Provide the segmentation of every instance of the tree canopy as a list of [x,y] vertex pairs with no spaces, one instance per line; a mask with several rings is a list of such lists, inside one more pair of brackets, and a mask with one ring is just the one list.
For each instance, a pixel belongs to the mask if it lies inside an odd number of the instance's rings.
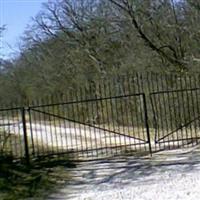
[[[199,1],[193,0],[146,0],[142,1],[138,0],[51,0],[43,5],[43,9],[32,19],[32,24],[28,26],[20,40],[20,54],[14,58],[5,61],[1,58],[0,79],[1,86],[0,91],[2,102],[12,102],[19,98],[28,99],[33,99],[39,96],[41,97],[49,94],[64,93],[75,90],[79,87],[95,82],[101,79],[109,79],[116,76],[124,74],[129,74],[139,71],[168,72],[176,72],[180,73],[191,72],[198,72],[200,64],[200,5]],[[5,28],[1,27],[0,32]]]

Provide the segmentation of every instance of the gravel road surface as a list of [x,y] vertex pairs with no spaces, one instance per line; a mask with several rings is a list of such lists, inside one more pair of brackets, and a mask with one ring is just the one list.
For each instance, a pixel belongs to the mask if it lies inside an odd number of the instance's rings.
[[66,199],[73,200],[147,200],[196,200],[200,199],[200,148],[167,151],[160,153],[154,154],[152,158],[148,157],[139,158],[129,157],[124,157],[107,160],[96,161],[80,163],[78,164],[76,169],[65,169],[70,170],[73,176],[73,180],[67,183],[65,187],[60,189],[56,194],[53,194],[47,199],[52,200],[64,200]]

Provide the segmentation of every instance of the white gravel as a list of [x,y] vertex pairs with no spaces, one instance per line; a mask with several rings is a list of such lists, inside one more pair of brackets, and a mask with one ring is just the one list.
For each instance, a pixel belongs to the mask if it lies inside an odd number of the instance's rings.
[[169,151],[162,154],[157,154],[150,158],[143,159],[131,157],[118,159],[84,163],[78,165],[76,169],[70,169],[74,180],[67,183],[65,187],[59,190],[57,193],[50,196],[48,200],[128,200],[200,200],[200,148],[189,152],[173,151]]
[[[49,148],[54,147],[61,149],[74,150],[80,150],[83,148],[88,148],[92,149],[97,147],[102,148],[110,146],[116,146],[116,144],[125,145],[132,147],[131,144],[138,144],[145,143],[141,140],[137,139],[115,134],[108,131],[102,131],[97,128],[87,127],[82,128],[78,127],[74,128],[73,127],[78,124],[67,122],[69,127],[67,127],[64,123],[61,125],[57,125],[57,126],[53,124],[49,125],[43,122],[43,124],[37,123],[32,123],[30,128],[30,123],[26,124],[27,131],[27,135],[31,138],[31,128],[32,130],[32,137],[35,143],[44,145]],[[12,127],[11,125],[3,126],[3,130],[8,132],[12,134],[23,135],[23,127],[22,123],[18,123],[13,121],[0,120],[0,123],[4,124],[9,123],[13,123]]]
[[149,181],[136,184],[129,185],[125,187],[115,189],[115,188],[99,191],[100,190],[86,191],[86,193],[82,193],[77,197],[71,199],[76,200],[131,200],[157,200],[155,199],[162,200],[200,200],[200,171],[196,171],[188,174],[178,174],[172,175],[172,173],[165,173],[157,175],[156,174],[154,178],[159,180],[153,181]]
[[[74,169],[70,169],[73,176],[73,181],[67,183],[66,186],[55,194],[50,196],[49,199],[60,200],[131,200],[200,200],[200,149],[195,150],[187,153],[175,151],[172,155],[169,151],[164,155],[153,155],[153,158],[149,159],[136,159],[133,157],[125,157],[121,159],[110,160],[106,160],[99,162],[91,162],[80,164]],[[60,145],[61,147],[70,145],[67,140],[65,141],[66,134],[71,136],[72,146],[78,148],[80,144],[77,140],[77,137],[96,138],[95,132],[93,133],[81,129],[77,134],[75,129],[60,127],[59,129],[55,126],[53,130],[48,126],[44,126],[39,124],[33,124],[33,138],[47,143],[54,147],[55,144],[51,141],[56,141],[56,145]],[[110,138],[106,138],[106,133],[102,134],[99,134],[99,140],[102,143],[111,143]],[[9,129],[9,132],[20,133],[21,128],[18,126],[12,128],[14,129]],[[131,142],[130,138],[116,138],[118,139]],[[28,126],[28,135],[30,135],[30,127]],[[61,133],[54,138],[57,132]],[[113,136],[112,141],[117,139]],[[136,140],[131,141],[135,144]]]

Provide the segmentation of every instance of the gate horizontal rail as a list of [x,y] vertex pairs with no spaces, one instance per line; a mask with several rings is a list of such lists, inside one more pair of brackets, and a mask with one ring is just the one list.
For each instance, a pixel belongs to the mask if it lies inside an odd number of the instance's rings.
[[76,104],[80,103],[93,102],[112,99],[127,98],[125,97],[140,96],[144,94],[145,93],[137,93],[135,94],[128,94],[116,96],[112,97],[114,96],[107,97],[97,98],[99,97],[95,98],[82,100],[73,101],[65,102],[57,103],[47,104],[43,104],[35,106],[29,106],[30,109],[38,108],[43,107],[47,107],[56,106],[63,105]]
[[193,137],[191,138],[183,138],[171,140],[161,141],[156,141],[157,144],[161,144],[164,143],[162,144],[166,143],[165,144],[169,143],[174,142],[189,141],[188,142],[196,140],[194,141],[199,140],[200,140],[200,137]]
[[174,90],[170,90],[158,91],[150,93],[150,95],[162,94],[167,93],[175,93],[182,92],[193,91],[200,90],[200,88],[190,88],[186,89],[182,89]]

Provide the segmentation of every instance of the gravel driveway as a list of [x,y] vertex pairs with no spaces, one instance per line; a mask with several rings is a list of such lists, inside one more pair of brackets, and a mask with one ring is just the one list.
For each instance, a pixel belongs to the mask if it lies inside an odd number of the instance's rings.
[[174,200],[178,199],[183,200],[196,200],[200,199],[200,148],[196,148],[192,149],[187,149],[168,151],[154,154],[152,158],[148,157],[139,158],[129,157],[114,158],[109,160],[105,160],[79,163],[76,169],[65,169],[70,170],[73,177],[72,181],[67,183],[65,187],[60,189],[56,194],[53,194],[47,199],[52,200],[118,200],[124,199],[125,200],[169,200],[167,199]]

